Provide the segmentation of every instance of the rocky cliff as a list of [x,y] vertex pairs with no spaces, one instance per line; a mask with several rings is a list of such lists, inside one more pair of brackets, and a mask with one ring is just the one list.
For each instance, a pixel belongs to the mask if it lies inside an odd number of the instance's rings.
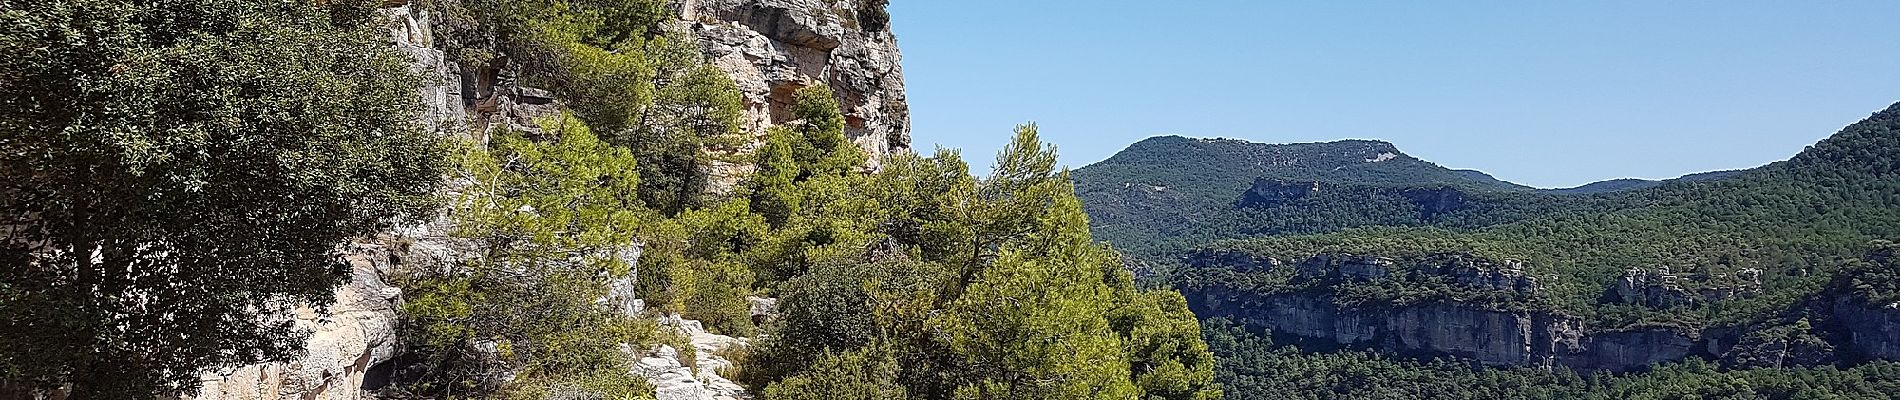
[[1900,360],[1900,303],[1888,304],[1870,304],[1862,300],[1844,297],[1834,302],[1833,312],[1834,316],[1847,337],[1847,345],[1867,357],[1894,360]]
[[1590,332],[1579,318],[1544,312],[1500,311],[1465,304],[1438,302],[1387,308],[1354,308],[1337,305],[1332,297],[1321,294],[1294,294],[1262,296],[1220,287],[1185,292],[1195,313],[1203,317],[1226,316],[1246,325],[1265,328],[1315,348],[1336,347],[1371,348],[1424,357],[1450,356],[1473,360],[1488,365],[1561,365],[1584,370],[1630,371],[1642,369],[1654,363],[1678,360],[1691,355],[1709,355],[1703,341],[1682,332],[1666,329]]
[[[840,98],[850,138],[875,159],[909,148],[909,121],[898,51],[881,2],[794,0],[679,0],[670,5],[682,16],[678,23],[692,29],[710,62],[728,72],[745,93],[748,133],[761,138],[768,127],[789,122],[790,95],[799,88],[820,83],[830,85]],[[393,271],[450,261],[466,253],[440,223],[411,226],[350,247],[341,258],[351,266],[351,280],[336,289],[337,303],[326,309],[301,308],[297,316],[299,326],[310,331],[303,356],[290,362],[243,366],[205,373],[198,400],[304,399],[359,399],[388,383],[388,368],[379,368],[403,352],[398,336],[402,291],[385,280]],[[447,59],[435,41],[431,17],[424,7],[399,1],[382,10],[397,48],[411,57],[413,70],[425,79],[418,92],[424,106],[417,118],[427,128],[448,136],[499,126],[532,127],[532,119],[557,113],[556,99],[545,90],[513,85],[514,79],[486,78]],[[727,361],[713,354],[728,347],[746,345],[744,340],[707,333],[694,321],[665,316],[661,322],[691,339],[696,355],[686,360],[673,348],[627,349],[639,362],[634,372],[655,384],[659,400],[720,400],[749,398],[742,388],[716,373]],[[607,305],[634,315],[643,312],[642,303],[631,296],[632,282],[616,282]],[[749,171],[743,165],[724,165],[719,173],[728,184]]]
[[297,326],[312,332],[304,346],[305,354],[295,361],[244,366],[206,374],[198,399],[304,399],[343,400],[364,398],[364,392],[384,386],[387,375],[372,372],[401,353],[397,331],[402,290],[387,284],[386,279],[400,263],[420,264],[442,262],[460,252],[442,246],[444,242],[433,240],[415,241],[390,237],[351,244],[342,259],[351,269],[351,281],[335,290],[336,303],[326,309],[298,308],[296,312]]
[[[793,93],[803,87],[826,83],[838,95],[847,126],[846,135],[871,157],[873,169],[881,156],[909,149],[910,121],[901,68],[901,55],[894,35],[890,30],[882,1],[848,0],[677,0],[672,6],[681,13],[682,20],[698,38],[709,61],[729,74],[745,94],[748,131],[761,136],[767,127],[790,122]],[[728,166],[727,178],[745,172],[744,166]]]
[[[1809,366],[1870,359],[1900,360],[1900,305],[1872,301],[1839,288],[1776,315],[1741,326],[1637,326],[1615,327],[1590,326],[1589,320],[1536,305],[1545,289],[1523,264],[1511,260],[1495,261],[1465,253],[1441,253],[1397,259],[1338,253],[1320,253],[1293,263],[1240,251],[1202,251],[1187,258],[1200,274],[1182,289],[1191,309],[1201,318],[1228,317],[1241,324],[1270,330],[1278,339],[1300,344],[1305,349],[1362,348],[1422,357],[1452,356],[1494,366],[1564,366],[1579,370],[1631,371],[1692,357],[1713,360],[1730,367],[1772,367]],[[1630,271],[1607,287],[1603,301],[1648,306],[1679,306],[1760,292],[1760,270],[1744,269],[1730,279],[1696,293],[1678,287],[1683,278],[1663,268]],[[1396,286],[1404,289],[1376,294]]]
[[1437,254],[1399,261],[1384,258],[1338,254],[1320,254],[1296,263],[1283,263],[1276,259],[1258,260],[1234,254],[1210,254],[1205,258],[1190,261],[1200,264],[1218,263],[1243,274],[1272,274],[1278,269],[1290,269],[1289,280],[1280,290],[1237,289],[1234,285],[1215,284],[1183,289],[1191,307],[1199,317],[1229,316],[1240,323],[1262,328],[1312,348],[1339,347],[1370,348],[1423,357],[1454,356],[1489,365],[1561,365],[1584,370],[1630,371],[1642,369],[1654,363],[1677,360],[1693,355],[1717,356],[1721,347],[1693,332],[1666,328],[1589,330],[1584,319],[1551,311],[1458,301],[1448,298],[1419,301],[1386,302],[1361,300],[1362,304],[1343,305],[1330,285],[1356,282],[1389,281],[1420,287],[1435,284],[1470,291],[1494,293],[1484,298],[1534,298],[1544,292],[1537,279],[1525,273],[1525,267],[1513,260],[1494,261],[1466,254]]

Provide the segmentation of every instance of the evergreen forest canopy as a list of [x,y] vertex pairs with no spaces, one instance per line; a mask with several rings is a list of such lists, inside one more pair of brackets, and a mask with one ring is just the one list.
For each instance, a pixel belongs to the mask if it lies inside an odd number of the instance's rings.
[[[0,99],[0,228],[0,344],[0,398],[63,392],[75,398],[159,398],[193,393],[203,371],[295,357],[304,336],[285,316],[294,304],[323,306],[346,275],[334,259],[341,245],[408,222],[447,216],[455,239],[476,251],[440,265],[414,266],[392,278],[404,291],[404,359],[385,398],[649,398],[653,393],[621,348],[692,347],[647,315],[627,315],[599,305],[614,284],[638,275],[636,292],[658,312],[704,321],[715,332],[763,338],[752,348],[725,355],[740,362],[727,372],[767,399],[1072,399],[1079,398],[1212,399],[1220,396],[1198,322],[1175,291],[1138,289],[1116,252],[1093,239],[1069,179],[1032,125],[1020,127],[988,178],[976,179],[956,151],[889,157],[879,171],[863,171],[867,156],[846,139],[836,95],[820,84],[796,91],[795,122],[770,129],[755,151],[740,153],[739,92],[727,76],[704,64],[690,39],[668,27],[664,1],[441,0],[430,2],[441,47],[466,68],[518,70],[523,83],[553,90],[564,110],[529,127],[437,134],[415,123],[417,79],[389,44],[375,0],[317,2],[81,0],[1,3]],[[714,161],[750,163],[756,168],[731,194],[705,190]],[[746,295],[779,296],[783,318],[760,325],[747,314]]]

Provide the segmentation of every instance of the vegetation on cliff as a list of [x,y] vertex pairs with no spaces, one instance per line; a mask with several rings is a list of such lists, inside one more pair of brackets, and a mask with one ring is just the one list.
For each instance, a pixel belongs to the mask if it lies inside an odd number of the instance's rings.
[[[437,398],[647,397],[653,389],[631,372],[631,353],[682,340],[651,321],[654,314],[681,314],[724,334],[765,337],[751,353],[732,353],[748,382],[765,398],[1216,398],[1212,360],[1182,296],[1137,288],[1116,253],[1093,239],[1066,172],[1055,171],[1053,151],[1024,126],[990,178],[974,178],[954,150],[927,157],[895,154],[876,172],[846,135],[837,95],[820,84],[794,94],[795,122],[776,127],[752,150],[739,127],[741,97],[730,78],[704,63],[693,40],[670,28],[662,1],[439,0],[424,3],[438,16],[435,43],[477,80],[477,91],[522,84],[549,89],[561,111],[521,128],[508,121],[446,136],[471,138],[457,146],[419,128],[411,61],[390,48],[377,1],[241,2],[5,2],[0,123],[4,251],[0,258],[0,396],[31,395],[64,385],[83,398],[149,398],[191,393],[203,371],[293,357],[301,340],[287,316],[294,305],[324,306],[344,275],[333,259],[339,243],[389,229],[394,221],[446,224],[455,240],[439,265],[416,265],[391,278],[404,289],[404,356],[391,365],[391,396]],[[750,162],[756,171],[728,194],[708,191],[712,163]],[[752,295],[783,297],[784,318],[760,325],[745,300]],[[865,1],[860,22],[885,30],[884,1]],[[635,314],[634,296],[648,300],[647,314]]]

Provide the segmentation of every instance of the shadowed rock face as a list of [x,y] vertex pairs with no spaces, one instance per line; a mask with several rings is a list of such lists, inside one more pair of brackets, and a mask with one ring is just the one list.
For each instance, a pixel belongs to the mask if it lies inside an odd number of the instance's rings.
[[1707,346],[1687,333],[1666,329],[1596,332],[1588,332],[1579,318],[1544,312],[1514,312],[1490,310],[1454,303],[1437,303],[1373,309],[1351,309],[1338,306],[1328,296],[1313,294],[1292,294],[1265,296],[1218,287],[1185,291],[1192,311],[1201,317],[1227,316],[1245,324],[1269,329],[1276,333],[1332,345],[1373,348],[1418,356],[1454,356],[1496,366],[1561,365],[1583,370],[1631,371],[1643,369],[1653,364],[1707,353]]
[[1833,314],[1841,328],[1846,333],[1848,346],[1866,357],[1891,360],[1900,360],[1900,304],[1869,304],[1858,299],[1846,297],[1834,301]]
[[[1730,368],[1811,366],[1876,359],[1900,360],[1900,302],[1874,301],[1851,292],[1852,287],[1836,288],[1778,318],[1732,326],[1692,327],[1661,326],[1608,328],[1588,326],[1584,319],[1532,306],[1492,302],[1468,303],[1446,298],[1405,303],[1384,303],[1334,299],[1338,285],[1375,281],[1437,282],[1461,290],[1482,290],[1535,298],[1545,289],[1522,263],[1512,260],[1498,261],[1467,253],[1438,253],[1400,259],[1340,253],[1321,253],[1291,261],[1242,250],[1208,250],[1191,254],[1184,260],[1194,267],[1219,269],[1243,274],[1181,288],[1192,310],[1201,318],[1227,317],[1246,325],[1266,329],[1307,349],[1365,348],[1423,357],[1453,356],[1488,365],[1565,366],[1580,370],[1632,371],[1692,357],[1714,360]],[[1680,279],[1665,268],[1653,270],[1632,269],[1606,289],[1605,302],[1674,306],[1700,299],[1714,300],[1760,292],[1760,270],[1744,268],[1723,284],[1699,294],[1677,288]],[[1248,282],[1247,276],[1269,279]]]
[[305,354],[292,362],[257,364],[207,373],[203,376],[204,386],[196,399],[361,399],[367,391],[387,382],[370,377],[369,371],[395,358],[401,352],[398,336],[402,290],[386,284],[384,279],[396,266],[396,260],[402,257],[430,258],[429,250],[419,249],[409,252],[393,249],[384,243],[357,243],[341,258],[349,265],[352,274],[349,282],[335,290],[336,303],[322,312],[306,307],[298,308],[295,316],[297,326],[312,333],[304,345]]
[[1293,268],[1292,284],[1306,288],[1266,294],[1219,285],[1184,289],[1191,308],[1202,318],[1224,316],[1308,343],[1307,347],[1347,347],[1370,348],[1423,357],[1454,356],[1489,365],[1561,365],[1584,370],[1629,371],[1694,355],[1718,354],[1735,341],[1707,342],[1696,333],[1670,329],[1588,330],[1581,318],[1548,311],[1513,311],[1446,300],[1402,304],[1342,306],[1334,300],[1327,284],[1398,279],[1442,281],[1466,289],[1489,290],[1534,298],[1545,290],[1517,260],[1498,261],[1463,253],[1442,253],[1402,259],[1325,252],[1292,264],[1242,253],[1202,253],[1188,260],[1193,265],[1225,267],[1238,272],[1268,272],[1278,268]]

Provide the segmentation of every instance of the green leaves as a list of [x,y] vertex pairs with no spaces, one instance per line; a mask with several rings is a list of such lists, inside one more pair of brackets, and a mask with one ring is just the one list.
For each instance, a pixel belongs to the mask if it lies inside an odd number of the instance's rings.
[[298,303],[325,304],[343,275],[332,256],[341,242],[385,228],[393,218],[425,216],[434,205],[431,195],[444,170],[441,139],[413,123],[418,106],[406,58],[389,47],[383,30],[362,23],[360,3],[321,7],[307,2],[129,1],[85,0],[60,2],[8,1],[0,10],[0,138],[0,227],[0,261],[0,342],[32,344],[0,348],[0,379],[29,385],[74,384],[75,397],[134,398],[176,393],[196,385],[200,369],[284,359],[301,340],[285,321],[267,319]]
[[[610,279],[632,279],[631,258],[641,250],[637,234],[645,230],[654,213],[643,208],[638,198],[639,179],[636,161],[629,150],[602,142],[572,114],[565,114],[538,121],[545,138],[532,138],[521,132],[498,132],[486,148],[471,148],[461,155],[460,175],[467,184],[450,210],[459,237],[476,241],[486,253],[462,264],[419,269],[403,279],[412,299],[404,308],[416,353],[434,373],[410,386],[418,392],[439,395],[462,393],[532,394],[555,387],[577,386],[599,393],[640,393],[651,390],[644,382],[624,374],[631,362],[619,350],[619,345],[657,342],[657,325],[599,306],[597,299],[607,298]],[[494,381],[495,372],[515,373],[516,380]]]
[[977,181],[955,151],[940,151],[932,159],[901,154],[884,160],[884,169],[872,175],[826,173],[823,151],[800,157],[797,148],[824,149],[825,140],[799,140],[794,131],[778,131],[762,150],[751,203],[771,220],[778,204],[799,204],[759,248],[765,250],[754,263],[789,266],[776,269],[786,281],[778,286],[784,318],[759,345],[748,368],[753,385],[767,387],[769,397],[798,398],[817,389],[883,387],[881,375],[863,378],[858,386],[846,386],[823,375],[863,373],[823,369],[835,358],[889,349],[896,362],[895,382],[912,398],[1127,398],[1206,399],[1220,395],[1212,385],[1212,360],[1198,336],[1198,326],[1178,295],[1138,292],[1114,251],[1091,240],[1085,215],[1064,174],[1054,170],[1053,150],[1039,141],[1033,126],[1023,126],[990,180]]
[[902,400],[907,398],[904,388],[896,383],[900,369],[887,347],[869,347],[842,354],[824,353],[807,371],[770,386],[764,393],[764,399],[771,400]]

